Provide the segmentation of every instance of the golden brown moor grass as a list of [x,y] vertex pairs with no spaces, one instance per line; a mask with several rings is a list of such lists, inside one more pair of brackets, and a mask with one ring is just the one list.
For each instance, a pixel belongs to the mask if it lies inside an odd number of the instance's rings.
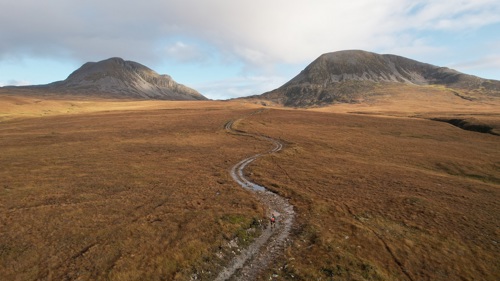
[[323,112],[346,113],[359,112],[383,115],[404,116],[423,116],[441,114],[476,114],[480,113],[499,114],[500,99],[492,96],[482,95],[478,93],[460,91],[447,88],[440,86],[422,86],[402,85],[392,86],[386,85],[382,88],[378,89],[374,89],[371,95],[361,102],[356,104],[336,104],[332,106],[311,109],[311,110]]
[[106,112],[4,121],[0,126],[0,280],[7,280],[187,280],[192,272],[199,272],[201,276],[213,276],[220,260],[214,255],[224,249],[228,241],[236,236],[247,239],[245,231],[255,219],[265,215],[256,200],[232,181],[228,172],[231,166],[243,158],[266,149],[269,144],[253,139],[244,139],[224,132],[223,126],[229,119],[252,112],[233,103],[230,110],[225,109],[228,103],[219,103],[216,111],[209,103],[185,105],[183,110],[172,108],[170,103],[158,103],[168,109]]
[[74,97],[51,95],[37,95],[32,92],[18,91],[12,91],[0,88],[0,121],[21,118],[41,117],[63,115],[70,115],[94,112],[113,111],[122,111],[126,110],[130,111],[143,110],[166,109],[191,109],[202,108],[207,109],[234,108],[254,108],[258,106],[251,103],[243,105],[239,102],[219,102],[209,101],[189,102],[183,101],[154,101],[120,100],[104,99],[100,100],[92,99],[87,99],[83,97]]
[[283,152],[259,159],[251,168],[254,180],[287,197],[297,209],[298,224],[293,245],[287,249],[286,257],[275,264],[274,269],[281,279],[318,280],[479,280],[495,280],[500,276],[499,263],[499,241],[498,222],[500,218],[499,195],[500,173],[500,153],[498,136],[465,131],[445,123],[405,118],[388,118],[348,114],[338,114],[298,111],[270,110],[240,122],[239,129],[260,133],[284,140],[288,144]]
[[[0,280],[66,279],[119,280],[187,280],[192,272],[204,272],[203,278],[210,278],[220,261],[214,254],[235,235],[245,236],[244,229],[264,212],[251,196],[232,182],[228,172],[231,166],[245,157],[269,148],[268,142],[227,134],[222,129],[225,122],[253,111],[252,106],[228,102],[120,102],[27,98],[12,97],[2,103],[10,110],[0,127]],[[268,110],[238,122],[238,129],[269,135],[283,140],[287,145],[283,152],[261,158],[251,165],[253,179],[289,198],[297,210],[297,224],[292,244],[273,268],[282,280],[495,280],[500,274],[498,266],[499,176],[500,155],[497,136],[464,131],[445,123],[406,118],[387,118],[367,115],[334,113],[337,107],[327,113],[295,110]],[[367,111],[371,114],[402,116],[414,116],[419,105],[427,105],[419,114],[456,115],[467,110],[446,106],[434,108],[424,99],[399,110],[396,104]],[[20,119],[26,113],[44,118]],[[477,104],[468,113],[483,112]],[[67,107],[77,107],[76,114],[68,114]],[[480,118],[494,118],[494,111]]]

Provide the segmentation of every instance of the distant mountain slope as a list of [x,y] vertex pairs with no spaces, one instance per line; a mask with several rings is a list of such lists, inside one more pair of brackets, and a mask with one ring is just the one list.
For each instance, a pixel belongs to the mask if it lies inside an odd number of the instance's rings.
[[270,100],[288,106],[309,106],[329,104],[336,102],[354,102],[368,93],[372,89],[388,83],[400,83],[418,85],[440,85],[451,88],[472,91],[480,90],[487,94],[500,95],[500,81],[483,79],[475,76],[464,74],[449,68],[436,66],[395,55],[381,55],[369,52],[357,50],[350,50],[328,53],[322,55],[310,64],[294,78],[279,88],[256,97]]
[[77,95],[122,98],[145,99],[176,100],[204,100],[208,99],[195,90],[177,83],[168,75],[160,75],[144,65],[131,61],[126,61],[120,58],[111,58],[97,62],[88,62],[69,75],[67,79],[49,84],[29,87],[43,89],[54,92]]

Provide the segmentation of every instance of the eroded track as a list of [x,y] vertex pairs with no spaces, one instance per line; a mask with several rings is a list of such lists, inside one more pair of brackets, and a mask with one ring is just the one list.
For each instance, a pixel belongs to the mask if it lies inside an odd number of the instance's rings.
[[267,214],[269,218],[274,213],[278,222],[274,228],[268,227],[263,230],[261,235],[246,249],[237,256],[223,269],[215,280],[254,280],[262,271],[266,269],[270,262],[277,257],[282,254],[293,224],[295,213],[292,205],[288,203],[288,200],[270,191],[265,187],[257,184],[253,182],[245,176],[245,168],[256,159],[265,155],[278,152],[283,148],[283,144],[278,140],[265,136],[253,134],[237,130],[233,127],[236,120],[226,122],[225,129],[230,133],[243,136],[259,138],[273,143],[273,148],[265,152],[254,155],[244,159],[232,167],[231,172],[231,176],[240,186],[253,192],[263,205],[267,207]]

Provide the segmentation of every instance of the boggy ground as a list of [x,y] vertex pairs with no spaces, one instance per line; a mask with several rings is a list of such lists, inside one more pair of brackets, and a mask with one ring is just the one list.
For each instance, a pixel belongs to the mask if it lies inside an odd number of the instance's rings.
[[[242,158],[267,150],[270,144],[254,139],[241,139],[224,131],[223,125],[229,120],[255,111],[246,106],[224,103],[193,103],[171,102],[151,103],[122,103],[120,111],[115,108],[118,103],[99,103],[98,109],[86,107],[81,101],[57,101],[16,99],[22,109],[14,108],[0,126],[0,280],[188,280],[192,277],[209,279],[215,276],[221,265],[240,244],[247,244],[252,234],[245,231],[266,214],[258,201],[234,182],[229,175],[229,169]],[[54,116],[35,118],[22,118],[26,109],[35,114],[51,109]],[[80,114],[64,115],[64,107],[83,107]],[[41,104],[52,104],[47,108],[38,108]],[[123,107],[135,110],[123,111]],[[110,112],[87,112],[107,110]]]
[[266,280],[273,276],[275,280],[496,280],[500,274],[499,261],[500,181],[500,149],[498,136],[462,130],[447,123],[427,120],[301,111],[270,110],[243,120],[238,126],[242,130],[264,134],[288,143],[283,151],[260,159],[248,169],[252,179],[289,199],[296,209],[297,221],[293,243],[287,250],[284,258],[276,262],[261,279]]

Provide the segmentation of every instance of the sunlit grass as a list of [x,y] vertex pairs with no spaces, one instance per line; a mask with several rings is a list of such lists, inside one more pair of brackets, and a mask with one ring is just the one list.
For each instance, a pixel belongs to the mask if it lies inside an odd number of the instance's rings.
[[[442,122],[431,121],[426,118],[455,116],[465,108],[482,122],[495,125],[499,121],[494,103],[467,105],[467,101],[450,93],[431,103],[418,106],[434,93],[443,93],[441,88],[429,88],[417,94],[418,103],[404,102],[399,109],[389,98],[370,105],[352,105],[310,110],[269,110],[250,116],[257,106],[239,102],[127,102],[48,100],[35,98],[11,97],[0,100],[3,109],[0,130],[0,280],[188,280],[193,277],[211,280],[237,249],[231,247],[235,242],[245,247],[258,233],[258,222],[266,212],[251,195],[232,181],[228,169],[243,158],[269,149],[269,142],[228,134],[222,129],[227,120],[247,116],[236,125],[239,129],[280,139],[286,145],[282,152],[260,158],[250,165],[249,176],[290,200],[297,213],[297,221],[284,256],[274,262],[261,279],[269,279],[269,274],[276,273],[281,280],[405,280],[495,280],[499,276],[497,243],[499,160],[498,136],[466,131]],[[453,108],[444,106],[449,99],[464,100]],[[415,94],[410,86],[403,96]],[[65,111],[71,107],[78,107],[70,113]]]
[[284,151],[258,160],[251,168],[254,180],[289,198],[297,210],[298,227],[294,236],[294,241],[283,260],[275,264],[269,274],[275,272],[282,279],[323,280],[405,280],[410,278],[414,280],[494,280],[500,273],[495,265],[498,255],[496,248],[498,235],[495,223],[500,219],[498,205],[500,176],[498,166],[500,155],[497,136],[467,131],[436,121],[297,111],[280,111],[276,110],[250,117],[239,128],[288,141]]
[[[229,175],[229,169],[242,158],[267,148],[267,144],[256,140],[246,140],[243,145],[240,139],[224,132],[223,126],[227,120],[246,114],[253,109],[226,110],[221,102],[215,111],[207,105],[177,109],[118,111],[26,119],[14,119],[1,123],[0,154],[0,219],[2,232],[0,238],[0,280],[68,279],[103,280],[188,280],[192,274],[206,278],[217,274],[217,270],[229,257],[227,243],[236,238],[240,246],[247,245],[258,232],[248,232],[265,213],[255,199],[233,182]],[[218,253],[224,253],[223,258],[216,257]]]

